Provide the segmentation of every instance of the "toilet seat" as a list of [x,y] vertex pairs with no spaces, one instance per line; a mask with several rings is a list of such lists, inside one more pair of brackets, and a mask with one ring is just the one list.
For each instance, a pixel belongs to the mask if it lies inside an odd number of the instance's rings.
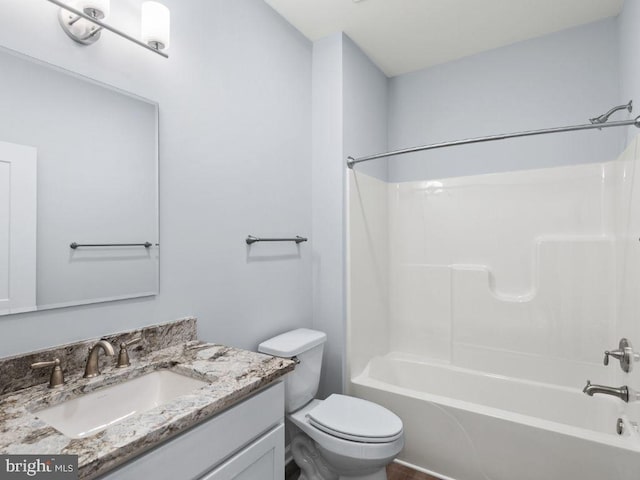
[[357,398],[343,395],[334,394],[306,413],[306,417],[310,425],[328,434],[344,440],[362,443],[389,443],[403,437],[403,427],[401,419],[396,415],[385,408],[372,402]]
[[287,417],[293,424],[317,443],[319,447],[343,456],[355,459],[371,460],[392,459],[401,451],[404,445],[404,433],[394,441],[383,443],[366,443],[339,438],[323,431],[311,424],[307,414],[322,404],[322,400],[313,400],[307,405],[293,413],[289,414]]

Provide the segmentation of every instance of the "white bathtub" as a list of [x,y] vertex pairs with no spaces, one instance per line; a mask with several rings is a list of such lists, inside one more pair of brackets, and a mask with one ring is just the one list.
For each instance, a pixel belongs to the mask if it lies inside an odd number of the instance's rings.
[[[606,396],[587,397],[578,389],[520,380],[390,354],[372,359],[363,373],[351,381],[351,394],[379,403],[392,410],[404,420],[406,445],[398,460],[444,479],[468,480],[640,480],[640,436],[627,417],[622,415],[622,401]],[[625,432],[621,436],[615,431],[619,416],[625,421]]]

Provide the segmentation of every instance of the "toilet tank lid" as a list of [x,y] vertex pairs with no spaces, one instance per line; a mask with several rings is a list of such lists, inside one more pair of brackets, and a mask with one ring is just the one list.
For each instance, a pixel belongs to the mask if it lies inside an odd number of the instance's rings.
[[258,347],[259,352],[275,356],[289,358],[296,356],[326,342],[326,333],[305,328],[301,328],[287,332],[272,338],[261,343]]

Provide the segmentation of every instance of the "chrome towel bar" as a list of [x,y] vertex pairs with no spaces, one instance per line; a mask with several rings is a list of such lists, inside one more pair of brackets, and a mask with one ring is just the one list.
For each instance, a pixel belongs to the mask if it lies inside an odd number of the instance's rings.
[[135,247],[139,246],[149,248],[154,245],[150,242],[140,243],[123,243],[101,244],[79,244],[74,242],[70,244],[70,248],[73,249],[89,247],[89,248],[96,247]]
[[246,243],[249,245],[259,242],[294,242],[297,244],[308,241],[308,238],[298,236],[291,238],[261,238],[250,235],[246,239]]

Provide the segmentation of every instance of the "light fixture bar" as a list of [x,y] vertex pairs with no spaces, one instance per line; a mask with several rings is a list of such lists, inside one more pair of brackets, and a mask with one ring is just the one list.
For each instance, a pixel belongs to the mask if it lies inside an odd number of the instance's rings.
[[81,11],[74,8],[59,0],[46,0],[68,11],[97,25],[100,27],[126,39],[142,47],[166,58],[169,58],[168,54],[156,49],[133,37],[99,20],[88,15]]

